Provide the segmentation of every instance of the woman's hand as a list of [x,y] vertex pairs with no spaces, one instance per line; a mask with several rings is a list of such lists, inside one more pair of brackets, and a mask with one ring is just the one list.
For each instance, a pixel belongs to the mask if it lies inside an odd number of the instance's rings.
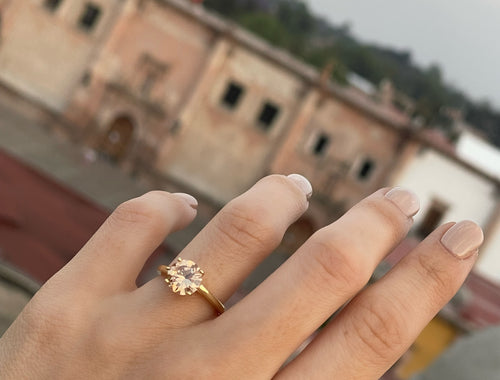
[[[210,303],[198,294],[184,297],[173,293],[160,276],[139,288],[135,284],[137,276],[149,256],[168,234],[189,224],[195,216],[196,201],[189,196],[156,191],[124,203],[115,211],[71,262],[45,284],[0,341],[0,373],[2,379],[257,379],[377,379],[402,355],[429,321],[456,292],[473,266],[483,237],[480,228],[472,222],[449,223],[438,228],[382,279],[373,285],[365,287],[375,267],[407,234],[412,224],[412,217],[418,210],[418,199],[409,192],[398,188],[380,190],[358,204],[336,222],[318,231],[285,263],[256,289],[233,307],[217,318]],[[226,301],[256,266],[278,246],[287,228],[307,210],[311,187],[303,177],[274,175],[263,179],[247,192],[229,203],[180,254],[181,258],[194,260],[205,272],[203,283],[219,299]],[[283,363],[311,333],[351,298],[349,303],[294,361],[282,368]]]

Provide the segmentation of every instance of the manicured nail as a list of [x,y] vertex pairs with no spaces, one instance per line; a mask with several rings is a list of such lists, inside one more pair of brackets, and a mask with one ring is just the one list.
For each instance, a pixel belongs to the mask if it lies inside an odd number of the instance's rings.
[[471,221],[463,221],[456,224],[445,233],[441,239],[443,246],[454,255],[462,259],[468,258],[474,254],[483,242],[484,238],[483,232],[477,224]]
[[299,187],[302,192],[306,195],[307,199],[310,199],[312,195],[313,191],[312,185],[311,184],[304,176],[297,174],[292,174],[287,177],[291,180]]
[[419,199],[416,194],[411,191],[399,187],[395,187],[386,194],[385,196],[392,202],[407,216],[411,218],[418,212],[420,208],[420,204]]
[[184,193],[175,193],[176,196],[183,199],[186,203],[194,209],[197,209],[198,205],[198,201],[192,196],[188,194]]

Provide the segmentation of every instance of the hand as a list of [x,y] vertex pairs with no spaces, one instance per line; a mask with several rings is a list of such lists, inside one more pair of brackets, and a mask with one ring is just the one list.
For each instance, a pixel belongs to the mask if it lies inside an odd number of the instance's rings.
[[[397,188],[380,190],[358,204],[337,221],[315,233],[293,256],[251,293],[217,318],[211,305],[199,294],[184,297],[173,293],[160,276],[137,289],[135,281],[147,258],[168,234],[188,225],[195,217],[196,200],[187,195],[155,191],[122,204],[71,261],[43,286],[0,341],[0,371],[3,379],[259,379],[377,379],[404,353],[421,330],[456,292],[473,266],[482,237],[481,229],[472,222],[449,223],[438,228],[387,275],[371,286],[364,288],[376,266],[407,234],[418,209],[418,200],[409,192]],[[247,192],[229,203],[180,254],[181,258],[194,260],[205,272],[204,285],[224,303],[260,262],[278,246],[287,228],[306,211],[311,187],[303,177],[274,175],[263,179]],[[290,364],[281,368],[291,353],[330,316],[350,299],[349,303]]]

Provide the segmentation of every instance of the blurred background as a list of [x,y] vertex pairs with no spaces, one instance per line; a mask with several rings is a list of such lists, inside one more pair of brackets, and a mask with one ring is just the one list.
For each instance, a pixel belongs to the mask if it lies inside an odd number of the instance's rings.
[[379,1],[264,0],[0,0],[0,335],[6,329],[37,289],[72,257],[118,204],[152,189],[189,192],[200,200],[199,214],[192,226],[168,238],[152,257],[139,278],[140,283],[152,278],[156,264],[170,261],[226,203],[269,173],[301,173],[311,180],[315,191],[309,211],[289,229],[281,245],[248,279],[229,303],[235,303],[262,281],[317,229],[332,222],[358,201],[383,186],[401,185],[413,189],[420,196],[422,206],[410,235],[381,263],[372,280],[380,278],[434,228],[445,222],[472,219],[483,227],[486,237],[477,266],[457,295],[430,323],[404,357],[384,377],[390,379],[438,379],[500,379],[500,245],[500,97],[497,71],[500,61],[495,39],[500,33],[500,5],[490,0]]

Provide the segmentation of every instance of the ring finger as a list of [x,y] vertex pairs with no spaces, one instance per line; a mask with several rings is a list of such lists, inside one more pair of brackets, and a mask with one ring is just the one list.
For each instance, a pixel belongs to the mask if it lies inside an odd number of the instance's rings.
[[[229,298],[241,283],[259,263],[279,245],[287,228],[305,212],[308,206],[308,198],[312,192],[312,187],[304,177],[297,175],[288,176],[272,175],[261,180],[248,191],[225,206],[214,218],[191,242],[178,256],[184,259],[194,260],[205,272],[203,283],[209,291],[223,302]],[[141,310],[146,310],[152,319],[173,323],[164,316],[165,307],[182,314],[182,318],[176,318],[179,324],[188,325],[205,320],[214,316],[214,308],[197,294],[190,297],[182,297],[170,291],[161,277],[157,277],[137,291],[137,297]]]
[[[317,328],[344,303],[364,287],[378,263],[407,233],[412,223],[412,216],[419,210],[418,199],[410,192],[396,188],[390,191],[383,189],[359,203],[336,222],[314,234],[290,259],[248,296],[219,318],[213,321],[215,327],[213,340],[219,340],[224,336],[222,345],[227,349],[228,357],[234,351],[246,362],[238,364],[268,370],[271,377],[291,353]],[[253,347],[259,347],[258,353]]]

